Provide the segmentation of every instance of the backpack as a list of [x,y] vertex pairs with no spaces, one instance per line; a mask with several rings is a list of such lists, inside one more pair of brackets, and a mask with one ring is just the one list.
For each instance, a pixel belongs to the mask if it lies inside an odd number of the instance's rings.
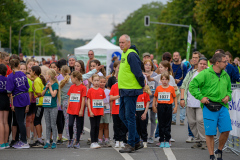
[[[177,72],[173,72],[173,76],[175,79],[176,74],[179,69],[180,68],[181,68],[182,72],[182,77],[178,79],[183,79],[184,75],[183,72],[184,74],[183,67],[184,63],[181,63],[180,67],[178,67],[176,71]],[[173,64],[174,63],[171,63],[171,68]]]

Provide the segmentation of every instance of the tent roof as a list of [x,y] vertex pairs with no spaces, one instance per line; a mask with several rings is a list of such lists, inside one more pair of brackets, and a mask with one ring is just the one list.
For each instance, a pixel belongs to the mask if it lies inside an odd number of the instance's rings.
[[83,46],[76,48],[74,49],[76,50],[80,49],[81,50],[86,50],[84,49],[88,50],[101,49],[120,49],[120,47],[115,45],[111,43],[106,39],[99,33],[89,42],[89,43]]

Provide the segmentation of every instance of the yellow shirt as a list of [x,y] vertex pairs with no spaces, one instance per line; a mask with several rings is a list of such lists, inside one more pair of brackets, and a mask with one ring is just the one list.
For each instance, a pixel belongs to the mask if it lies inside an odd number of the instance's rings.
[[[44,86],[41,79],[38,77],[34,80],[34,89],[35,87],[34,97],[37,97],[37,94],[35,93],[41,93],[42,94]],[[36,98],[36,105],[39,105],[37,106],[42,105],[43,105],[43,97],[38,97],[40,98]]]

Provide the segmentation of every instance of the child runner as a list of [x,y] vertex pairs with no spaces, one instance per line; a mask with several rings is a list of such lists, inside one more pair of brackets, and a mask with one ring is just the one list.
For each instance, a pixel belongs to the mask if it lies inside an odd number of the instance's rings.
[[[98,135],[99,140],[98,141],[100,146],[106,145],[104,146],[108,147],[112,147],[111,146],[109,139],[109,123],[111,123],[110,105],[109,101],[110,99],[110,95],[109,97],[110,90],[105,88],[106,84],[106,78],[101,76],[100,78],[100,82],[99,87],[104,90],[106,97],[105,99],[104,97],[104,116],[101,117],[99,129],[99,137]],[[103,133],[104,135],[105,143],[103,143]]]
[[75,143],[74,148],[79,149],[80,147],[80,135],[82,132],[82,128],[83,122],[82,124],[83,118],[84,108],[85,104],[85,100],[87,89],[82,83],[82,77],[81,73],[77,71],[73,71],[71,76],[71,80],[73,84],[70,88],[68,92],[69,99],[68,100],[68,105],[67,112],[69,115],[69,123],[68,123],[70,139],[67,147],[72,149],[73,145],[73,125],[76,118],[77,127],[77,131],[76,144]]
[[51,130],[52,128],[53,138],[53,142],[51,148],[54,149],[56,148],[57,132],[57,125],[56,123],[58,111],[57,104],[57,99],[59,104],[60,104],[61,100],[60,94],[58,81],[57,78],[57,73],[52,69],[51,69],[47,71],[46,81],[49,81],[44,88],[42,94],[43,98],[43,102],[44,114],[46,126],[46,143],[44,147],[42,148],[46,149],[50,147],[50,142]]
[[91,139],[91,144],[90,148],[99,148],[101,147],[98,143],[99,128],[101,116],[105,115],[104,114],[104,104],[103,99],[106,98],[105,93],[103,89],[99,88],[99,82],[100,80],[99,75],[95,74],[92,77],[93,88],[91,88],[89,89],[87,94],[88,100],[88,115],[90,118],[91,129],[90,133]]
[[7,68],[6,78],[10,73],[11,75],[12,71],[10,67],[8,66],[9,62],[9,58],[10,58],[8,53],[4,52],[0,52],[0,64],[4,64]]
[[136,123],[137,131],[143,141],[143,144],[144,148],[147,148],[147,139],[148,135],[147,131],[148,119],[148,111],[150,99],[150,96],[148,95],[152,95],[150,88],[146,85],[143,90],[143,94],[139,95],[137,99],[136,110]]
[[[177,111],[177,100],[174,87],[170,86],[169,83],[170,77],[168,73],[164,73],[162,74],[160,80],[161,78],[162,85],[158,86],[156,89],[154,96],[153,102],[153,106],[152,107],[154,112],[158,114],[159,134],[160,138],[159,140],[161,149],[162,148],[170,148],[169,141],[171,138],[171,129],[172,113],[176,113]],[[172,110],[172,103],[175,102],[175,107],[173,111]],[[158,103],[156,108],[156,102]]]
[[7,77],[5,77],[5,76],[7,72],[7,68],[4,64],[0,64],[0,103],[1,101],[0,110],[0,149],[8,148],[10,147],[8,143],[9,131],[8,118],[10,103],[9,98],[7,94],[6,85],[7,81]]
[[[89,66],[91,72],[93,69],[96,69],[96,67],[101,65],[100,61],[96,59],[93,60],[92,59],[89,63]],[[100,76],[106,76],[106,73],[104,68],[102,68],[95,74],[98,74]],[[89,77],[88,82],[89,80],[88,89],[91,88],[92,88],[93,84],[92,86],[92,78],[90,78]]]
[[[27,113],[26,120],[26,128],[27,140],[30,145],[31,138],[30,135],[31,129],[33,133],[34,130],[34,126],[33,123],[35,115],[36,105],[36,103],[30,103],[29,112]],[[28,93],[29,91],[30,102],[32,102],[32,97],[33,93],[32,86],[32,81],[28,78],[27,77],[29,86],[29,90]],[[20,71],[21,71],[25,74],[26,74],[27,66],[25,63],[20,63]]]
[[30,98],[28,92],[29,86],[28,81],[26,75],[22,72],[20,70],[20,63],[19,59],[11,59],[10,61],[10,65],[13,72],[9,75],[7,80],[6,89],[9,94],[11,94],[11,104],[12,104],[11,108],[14,112],[15,111],[17,123],[18,124],[21,135],[21,141],[13,146],[15,148],[19,149],[24,148],[28,148],[30,147],[28,143],[27,144],[26,134],[25,117],[25,113],[29,112]]
[[123,148],[125,147],[124,143],[127,142],[126,139],[127,128],[121,120],[119,116],[120,97],[119,94],[118,83],[117,83],[113,85],[112,86],[110,93],[110,101],[112,101],[112,105],[111,110],[113,121],[114,136],[115,140],[115,148],[119,148],[119,147]]
[[30,147],[43,147],[44,145],[42,138],[42,127],[41,122],[44,110],[42,106],[43,104],[43,99],[42,94],[44,86],[45,84],[46,86],[46,82],[45,78],[41,74],[41,68],[38,66],[33,66],[30,71],[30,76],[33,77],[34,80],[33,85],[34,96],[36,99],[36,106],[34,122],[34,126],[35,126],[38,138],[37,139],[33,145]]

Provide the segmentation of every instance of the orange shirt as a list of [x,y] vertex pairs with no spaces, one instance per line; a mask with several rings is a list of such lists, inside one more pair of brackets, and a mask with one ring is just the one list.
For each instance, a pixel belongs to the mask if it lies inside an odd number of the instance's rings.
[[[94,115],[96,116],[103,115],[104,111],[104,104],[103,99],[107,97],[106,96],[105,93],[103,89],[99,88],[96,90],[92,88],[91,87],[88,91],[87,96],[90,100],[91,109]],[[90,118],[90,113],[88,109],[88,115]]]
[[[121,98],[114,100],[112,106],[112,114],[119,114],[120,99]],[[115,96],[119,95],[118,83],[117,83],[113,85],[112,86],[109,96],[110,95]]]
[[90,60],[89,59],[86,65],[86,73],[90,72],[89,71],[89,64]]
[[145,92],[142,93],[144,94],[139,95],[137,99],[137,102],[136,111],[141,111],[145,110],[147,103],[148,102],[150,102],[150,96]]
[[167,88],[163,88],[161,85],[156,88],[154,96],[157,98],[157,102],[163,104],[172,104],[173,102],[173,98],[176,97],[175,91],[174,87],[173,87],[169,85],[169,87]]
[[[69,105],[67,109],[67,113],[73,115],[79,115],[79,112],[81,108],[82,99],[85,97],[86,97],[87,88],[82,84],[78,86],[75,85],[77,84],[73,84],[70,88],[67,94],[67,95],[71,97],[70,98]],[[84,107],[83,109],[83,114],[84,112]]]

